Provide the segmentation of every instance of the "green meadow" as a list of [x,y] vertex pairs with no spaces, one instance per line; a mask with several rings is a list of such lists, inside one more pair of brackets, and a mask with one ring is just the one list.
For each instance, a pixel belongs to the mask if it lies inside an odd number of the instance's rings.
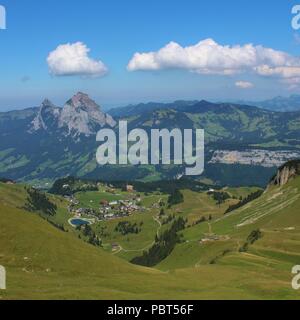
[[[64,226],[64,232],[48,222],[43,215],[26,211],[24,207],[27,195],[23,185],[7,185],[0,182],[0,264],[7,269],[7,290],[0,292],[0,299],[299,299],[300,293],[291,288],[292,277],[291,270],[293,266],[300,263],[300,177],[296,177],[283,187],[271,187],[259,198],[232,212],[224,215],[229,205],[237,202],[239,197],[245,197],[258,189],[239,188],[226,190],[233,197],[218,205],[215,200],[205,192],[195,192],[183,189],[184,202],[170,208],[165,207],[164,217],[159,215],[160,210],[152,205],[160,201],[167,202],[167,196],[159,194],[141,194],[143,205],[148,209],[143,212],[137,212],[128,217],[107,221],[98,222],[91,227],[97,235],[101,236],[103,247],[96,247],[80,239],[78,232],[67,223],[71,216],[67,209],[68,203],[63,197],[48,195],[50,200],[57,204],[57,214],[47,220]],[[187,219],[186,228],[180,232],[181,239],[169,256],[153,268],[140,267],[127,262],[152,246],[156,236],[169,228],[172,222],[162,223],[168,215],[181,216]],[[142,225],[140,233],[123,235],[115,230],[120,220]],[[75,194],[81,204],[86,205],[98,202],[106,193],[100,191]],[[247,246],[247,250],[241,250],[252,232],[259,229],[263,236]],[[194,224],[204,216],[206,221]],[[120,193],[121,197],[126,198],[130,194]],[[115,200],[118,195],[112,195],[111,200]],[[113,250],[112,244],[120,246]]]

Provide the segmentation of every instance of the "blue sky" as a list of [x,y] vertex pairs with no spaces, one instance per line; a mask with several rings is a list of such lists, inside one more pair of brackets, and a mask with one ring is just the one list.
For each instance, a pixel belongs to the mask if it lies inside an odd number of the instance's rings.
[[[157,52],[173,40],[183,48],[194,45],[206,39],[212,39],[220,46],[244,45],[250,43],[279,51],[284,51],[291,57],[287,61],[294,61],[293,57],[300,56],[300,31],[293,30],[291,26],[291,9],[298,1],[280,0],[230,0],[226,1],[174,0],[59,0],[0,0],[0,5],[5,6],[7,13],[7,30],[0,30],[0,111],[38,105],[46,96],[59,106],[77,91],[87,92],[101,104],[105,106],[117,106],[132,103],[152,101],[172,101],[178,99],[198,99],[221,100],[237,99],[258,100],[279,95],[287,95],[300,92],[300,77],[287,78],[283,73],[281,64],[272,70],[272,76],[266,76],[248,69],[228,75],[221,72],[203,72],[187,66],[189,62],[183,62],[183,66],[176,68],[177,60],[171,61],[172,55],[157,65],[156,69],[149,65],[145,68],[137,67],[128,72],[127,66],[136,52],[144,53]],[[103,63],[109,72],[98,76],[76,73],[65,75],[51,72],[47,58],[59,45],[79,43],[90,49],[89,58]],[[294,67],[299,68],[296,61]],[[185,58],[179,57],[180,61]]]

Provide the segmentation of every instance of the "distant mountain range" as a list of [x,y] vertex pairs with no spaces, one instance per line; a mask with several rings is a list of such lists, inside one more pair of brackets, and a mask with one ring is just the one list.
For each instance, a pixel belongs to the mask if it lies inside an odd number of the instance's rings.
[[262,101],[258,102],[250,101],[238,101],[238,103],[242,104],[246,104],[255,106],[269,110],[273,111],[286,112],[300,111],[300,95],[292,95],[288,97],[285,97],[279,96],[272,99]]
[[[171,103],[155,103],[157,102],[143,103],[134,105],[130,105],[123,107],[113,108],[108,111],[112,116],[117,117],[126,117],[134,115],[138,113],[153,111],[161,109],[170,109],[181,110],[188,106],[192,106],[202,101],[195,100],[191,101],[179,100]],[[257,101],[243,100],[222,102],[218,104],[230,103],[239,105],[243,105],[254,106],[264,109],[272,111],[281,112],[287,112],[300,111],[300,95],[292,95],[288,97],[283,97],[279,96],[272,99],[261,101]]]
[[[19,111],[0,113],[0,176],[35,183],[49,183],[58,178],[68,175],[109,180],[146,180],[171,179],[181,175],[183,168],[176,166],[140,166],[136,167],[128,166],[101,167],[97,165],[95,156],[97,145],[95,137],[99,129],[105,127],[116,127],[118,119],[128,119],[129,129],[138,128],[143,128],[147,131],[153,128],[178,128],[182,129],[191,128],[205,128],[206,150],[206,165],[204,174],[201,178],[207,178],[216,183],[234,185],[264,185],[277,168],[269,166],[263,152],[259,153],[256,149],[273,150],[293,150],[293,156],[300,150],[300,112],[274,112],[251,106],[227,103],[212,103],[205,101],[178,101],[172,104],[142,104],[129,108],[116,110],[109,114],[102,112],[100,107],[84,93],[77,93],[61,108],[54,105],[48,100],[44,100],[39,108],[32,108]],[[250,161],[242,158],[240,162],[230,159],[220,160],[218,164],[210,162],[216,152],[219,160],[223,150],[248,150],[237,155],[251,157],[251,150],[255,150],[255,162],[248,165],[241,165]],[[278,163],[271,164],[281,166],[281,162],[289,160],[284,151],[282,159],[278,156]],[[223,153],[223,158],[229,157]]]
[[196,100],[192,101],[179,100],[171,103],[158,103],[154,102],[146,103],[142,103],[134,105],[134,104],[126,106],[127,107],[120,107],[111,109],[108,111],[112,116],[117,117],[127,117],[146,112],[150,112],[161,109],[179,109],[183,108],[187,106],[191,106],[197,104],[199,101]]

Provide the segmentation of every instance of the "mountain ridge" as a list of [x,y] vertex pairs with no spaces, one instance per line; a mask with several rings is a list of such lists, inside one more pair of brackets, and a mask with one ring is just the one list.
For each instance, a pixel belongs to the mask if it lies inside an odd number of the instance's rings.
[[[98,105],[85,94],[79,92],[61,108],[55,106],[49,100],[45,100],[39,109],[27,109],[21,112],[0,113],[0,175],[14,180],[31,181],[39,181],[44,180],[48,182],[69,175],[92,178],[118,180],[151,179],[158,180],[174,178],[183,172],[183,167],[146,166],[104,167],[98,166],[96,160],[96,150],[98,145],[95,138],[97,131],[106,126],[111,128],[117,123],[108,113],[103,113]],[[131,116],[119,118],[128,121],[128,130],[141,128],[147,131],[154,129],[204,129],[206,146],[205,151],[206,164],[204,177],[212,180],[219,184],[236,183],[241,183],[241,179],[234,178],[236,170],[245,172],[243,184],[254,184],[252,176],[259,171],[259,186],[267,184],[269,177],[275,173],[272,168],[261,168],[248,165],[237,168],[235,162],[231,166],[223,163],[209,163],[215,151],[230,150],[260,149],[269,150],[300,150],[300,112],[294,112],[284,113],[265,110],[256,107],[234,104],[216,104],[202,100],[195,104],[178,102],[176,108],[159,109],[136,112]]]
[[300,95],[295,94],[288,97],[279,96],[269,99],[261,101],[241,100],[224,100],[217,102],[211,102],[205,99],[199,100],[177,100],[173,102],[164,103],[160,102],[153,102],[136,104],[132,104],[127,106],[115,108],[111,108],[108,112],[115,117],[133,116],[134,114],[143,112],[148,111],[155,111],[159,109],[167,109],[169,108],[179,110],[183,109],[183,108],[201,103],[209,103],[215,105],[243,105],[249,107],[254,107],[270,111],[277,112],[300,112]]
[[257,107],[272,111],[283,112],[287,112],[300,111],[300,95],[294,94],[287,97],[282,96],[278,96],[273,98],[261,101],[243,101],[245,100],[236,101],[236,103],[247,104],[257,106]]

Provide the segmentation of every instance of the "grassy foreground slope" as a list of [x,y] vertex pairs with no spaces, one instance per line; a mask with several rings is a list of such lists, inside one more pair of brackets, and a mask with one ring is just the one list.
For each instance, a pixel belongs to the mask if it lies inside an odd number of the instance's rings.
[[[161,270],[168,270],[192,268],[200,268],[205,265],[229,266],[245,272],[253,279],[252,289],[263,292],[268,296],[285,297],[291,290],[290,282],[292,278],[291,271],[292,267],[300,264],[300,176],[293,179],[283,186],[272,186],[259,198],[237,210],[211,222],[198,225],[187,229],[183,231],[184,241],[176,246],[171,255],[157,266]],[[262,237],[258,239],[245,250],[243,248],[250,234],[256,230],[260,230]],[[281,283],[281,289],[275,289],[277,284]],[[260,284],[255,288],[254,284],[257,280]],[[267,280],[268,275],[272,277],[272,281]],[[300,298],[299,292],[297,298]]]
[[[241,209],[221,219],[211,223],[210,227],[206,223],[184,230],[184,237],[188,242],[179,245],[169,257],[160,265],[161,270],[138,267],[107,253],[76,238],[72,232],[62,232],[37,215],[17,208],[23,203],[24,195],[18,186],[7,186],[0,183],[0,264],[7,268],[7,291],[0,291],[0,299],[298,299],[300,293],[291,289],[291,267],[298,262],[300,221],[297,211],[299,207],[299,198],[289,202],[300,186],[300,179],[297,178],[281,189],[282,195],[277,197],[278,204],[288,203],[286,206],[268,216],[262,216],[256,222],[239,227],[236,226],[253,212],[250,207]],[[255,243],[246,253],[239,253],[238,248],[252,230],[258,226],[263,228],[264,237]],[[201,246],[198,240],[204,234],[209,232],[226,235],[231,234],[228,241],[211,243]],[[261,203],[253,204],[252,209],[267,206],[266,198],[262,198]],[[272,197],[279,191],[275,188],[263,197]],[[222,252],[228,249],[228,245],[233,248],[228,254],[219,257]],[[208,263],[218,255],[215,264]],[[286,195],[286,201],[281,197]]]
[[[222,275],[208,281],[208,274],[220,274],[221,269],[217,267],[194,270],[185,270],[168,274],[155,270],[138,267],[129,264],[75,238],[70,234],[62,232],[53,227],[45,221],[36,216],[1,204],[0,213],[1,228],[0,237],[0,263],[6,267],[7,273],[7,290],[0,292],[1,299],[137,299],[195,298],[248,298],[252,297],[252,293],[245,293],[232,287],[229,283],[237,281],[238,276],[227,267],[222,268]],[[220,282],[225,289],[218,289]]]

